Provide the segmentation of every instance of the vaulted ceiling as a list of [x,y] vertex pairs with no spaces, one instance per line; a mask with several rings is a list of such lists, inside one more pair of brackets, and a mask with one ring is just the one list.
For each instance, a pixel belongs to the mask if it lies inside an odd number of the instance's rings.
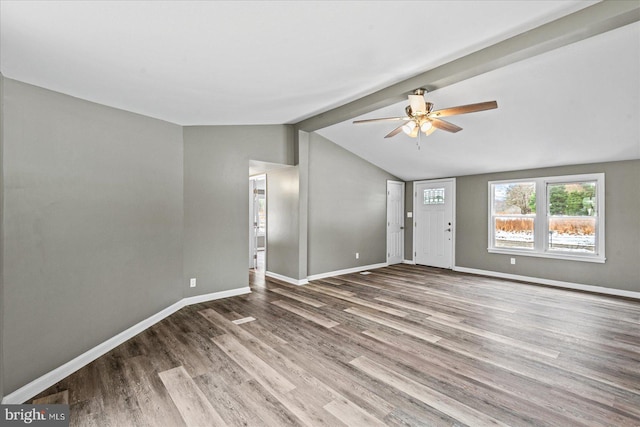
[[[29,1],[0,1],[0,70],[5,76],[95,102],[184,125],[298,124],[301,129],[312,130],[405,180],[565,164],[640,158],[640,56],[639,1],[625,2],[631,10],[621,19],[589,11],[602,5],[592,1],[344,1],[255,1],[165,2],[127,1]],[[389,140],[381,138],[395,126],[387,124],[352,125],[353,117],[401,116],[413,81],[433,91],[426,97],[439,108],[496,99],[499,109],[449,118],[465,130],[454,135],[438,131],[421,141],[419,151],[415,140],[401,134]],[[591,34],[547,35],[567,27],[548,23],[573,17],[575,12],[583,14],[568,26],[598,27]],[[511,41],[530,31],[531,35],[516,55],[509,51]],[[451,78],[437,75],[434,70],[449,71]],[[552,39],[568,39],[555,46]]]

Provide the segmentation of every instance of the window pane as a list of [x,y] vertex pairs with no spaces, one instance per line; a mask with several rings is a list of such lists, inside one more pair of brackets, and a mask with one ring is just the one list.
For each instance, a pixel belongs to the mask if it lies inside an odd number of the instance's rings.
[[430,204],[444,204],[445,200],[445,188],[437,188],[435,189],[425,189],[423,195],[423,204],[427,205]]
[[578,182],[575,183],[548,184],[547,188],[549,201],[549,214],[552,216],[594,216],[596,213],[596,182]]
[[522,215],[531,214],[536,212],[535,182],[520,182],[518,183],[506,183],[494,185],[493,203],[493,212],[498,215]]
[[535,182],[518,182],[514,183],[502,183],[493,185],[493,196],[492,207],[494,215],[494,247],[499,248],[534,249],[534,225],[536,209]]
[[596,221],[596,217],[549,217],[549,239],[548,248],[552,250],[578,252],[595,253],[595,241]]
[[549,235],[548,244],[548,250],[590,253],[595,253],[596,219],[596,181],[580,182],[548,184],[547,188],[549,203],[548,202],[549,224],[548,231]]
[[258,232],[262,234],[266,233],[266,200],[264,195],[260,195],[258,199]]
[[501,248],[515,248],[534,249],[534,217],[496,217],[494,233],[495,238],[494,247]]

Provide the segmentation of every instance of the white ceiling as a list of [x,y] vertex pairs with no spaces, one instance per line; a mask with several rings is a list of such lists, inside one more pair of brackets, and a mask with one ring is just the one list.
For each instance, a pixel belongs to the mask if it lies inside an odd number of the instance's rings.
[[[554,166],[634,159],[640,159],[640,23],[635,23],[478,76],[438,90],[426,96],[437,109],[497,99],[499,109],[446,118],[464,130],[454,134],[440,131],[422,138],[419,151],[416,145],[417,140],[402,133],[388,140],[383,137],[397,126],[397,121],[354,125],[350,120],[322,129],[318,133],[404,180],[412,180]],[[403,116],[407,101],[356,118],[369,118]]]
[[[593,4],[593,1],[199,1],[0,1],[0,70],[4,76],[107,105],[184,125],[277,124],[298,122]],[[637,23],[438,90],[428,96],[438,108],[496,99],[500,109],[450,119],[466,130],[454,135],[438,131],[425,140],[419,152],[413,140],[401,134],[389,141],[381,139],[390,129],[388,124],[354,126],[348,121],[318,131],[331,140],[406,180],[569,163],[640,158],[638,88],[640,37]],[[367,115],[373,117],[402,114],[404,102]]]

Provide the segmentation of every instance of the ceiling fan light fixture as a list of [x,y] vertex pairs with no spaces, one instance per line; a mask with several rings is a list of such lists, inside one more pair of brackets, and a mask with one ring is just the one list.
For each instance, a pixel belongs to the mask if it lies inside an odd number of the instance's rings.
[[412,121],[407,122],[403,127],[402,125],[402,129],[405,134],[410,135],[416,127],[417,126],[416,122],[412,120]]
[[432,121],[426,120],[422,123],[421,124],[420,129],[423,133],[427,133],[432,127],[433,126],[431,122]]

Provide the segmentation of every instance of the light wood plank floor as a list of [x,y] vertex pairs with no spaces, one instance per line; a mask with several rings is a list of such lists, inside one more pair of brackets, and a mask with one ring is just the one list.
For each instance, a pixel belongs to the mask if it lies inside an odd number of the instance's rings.
[[557,289],[418,266],[400,265],[373,270],[370,275],[352,274],[321,280],[299,287],[253,275],[252,294],[187,307],[162,321],[37,396],[39,402],[69,400],[72,426],[290,426],[395,426],[640,426],[640,302],[636,301]]

